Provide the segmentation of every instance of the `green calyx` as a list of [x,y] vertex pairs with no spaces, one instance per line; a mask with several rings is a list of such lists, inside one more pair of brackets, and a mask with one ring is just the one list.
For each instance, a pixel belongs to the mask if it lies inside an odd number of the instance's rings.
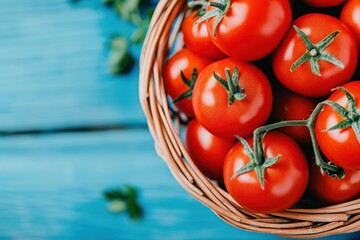
[[327,162],[328,166],[330,166],[337,167],[335,171],[334,171],[324,168],[321,169],[329,176],[334,178],[343,179],[345,176],[345,171],[341,168],[339,168],[335,165],[333,163],[329,162],[328,164]]
[[216,30],[219,24],[224,17],[228,11],[230,4],[230,0],[215,0],[209,3],[209,5],[215,8],[211,10],[206,12],[204,15],[195,22],[197,24],[214,17],[216,18],[215,22],[212,28],[212,32],[214,37],[216,37]]
[[190,100],[192,96],[192,92],[198,75],[197,69],[195,68],[194,67],[191,77],[191,79],[189,79],[184,75],[183,71],[180,72],[182,81],[189,87],[189,89],[173,100],[173,104],[174,103],[178,102],[186,98],[190,98]]
[[262,144],[262,141],[265,135],[265,133],[260,136],[261,140],[258,145],[255,145],[255,151],[253,151],[249,144],[248,144],[246,140],[238,136],[235,137],[241,142],[244,147],[246,153],[249,157],[251,162],[247,164],[242,167],[233,174],[232,179],[242,174],[247,173],[253,171],[255,171],[258,179],[260,183],[261,188],[264,189],[265,175],[265,169],[270,167],[277,163],[281,157],[280,155],[277,156],[273,158],[266,158],[264,152]]
[[213,75],[217,82],[219,82],[226,90],[228,94],[228,105],[230,106],[236,101],[234,100],[238,100],[240,101],[246,98],[246,96],[243,92],[245,89],[240,86],[239,83],[239,73],[237,67],[234,67],[233,75],[231,77],[230,69],[225,67],[225,71],[227,80],[225,80],[218,75],[213,71]]
[[190,10],[191,9],[192,11],[196,11],[196,14],[193,16],[196,17],[203,16],[206,12],[206,8],[208,4],[208,0],[200,0],[198,1],[192,1],[187,4]]
[[333,41],[340,32],[339,30],[332,33],[327,36],[319,42],[317,44],[313,44],[309,38],[301,29],[294,25],[294,29],[301,38],[305,45],[307,50],[302,56],[293,63],[290,69],[291,72],[304,63],[308,61],[310,62],[311,68],[312,73],[316,75],[321,76],[319,64],[319,60],[326,61],[335,65],[343,69],[345,65],[333,55],[325,51],[325,50]]
[[344,118],[344,120],[326,130],[327,131],[331,131],[337,129],[344,129],[350,127],[352,128],[354,132],[359,143],[360,143],[360,109],[357,109],[355,99],[346,89],[342,87],[338,87],[333,90],[341,90],[345,95],[348,101],[348,109],[345,108],[337,103],[330,101],[325,101],[323,102],[331,107]]

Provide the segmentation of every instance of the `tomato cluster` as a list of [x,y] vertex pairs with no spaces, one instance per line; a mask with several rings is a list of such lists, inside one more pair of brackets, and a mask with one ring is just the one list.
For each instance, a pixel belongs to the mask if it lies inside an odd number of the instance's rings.
[[268,213],[290,208],[305,197],[313,199],[313,203],[334,204],[360,197],[360,66],[358,62],[360,50],[360,0],[255,0],[196,0],[188,2],[189,8],[182,22],[182,32],[184,47],[169,57],[164,66],[163,75],[164,85],[169,97],[169,105],[185,118],[186,129],[184,141],[191,159],[205,176],[224,184],[228,193],[244,208],[257,213]]

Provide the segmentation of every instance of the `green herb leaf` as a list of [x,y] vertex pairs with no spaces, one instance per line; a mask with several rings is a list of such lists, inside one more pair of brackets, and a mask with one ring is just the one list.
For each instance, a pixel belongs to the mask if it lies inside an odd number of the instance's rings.
[[107,6],[112,6],[115,2],[115,0],[102,0],[102,3]]
[[141,219],[143,215],[143,211],[141,207],[136,200],[137,199],[131,199],[128,203],[128,213],[130,217],[133,221],[137,221]]
[[121,188],[116,188],[105,191],[103,194],[108,201],[108,210],[112,212],[118,213],[126,211],[131,219],[134,221],[137,221],[141,219],[143,215],[143,211],[141,206],[138,202],[137,197],[138,196],[137,191],[133,186],[125,186]]
[[107,191],[106,191],[103,193],[104,197],[110,201],[115,200],[125,200],[127,199],[127,195],[123,193],[124,192],[119,189],[113,189],[115,190]]
[[108,210],[111,212],[113,212],[117,213],[125,211],[128,208],[127,203],[126,201],[115,200],[108,202]]
[[129,72],[132,68],[135,62],[135,59],[129,51],[129,44],[138,44],[143,42],[145,38],[146,34],[154,9],[151,5],[151,3],[147,0],[102,0],[103,4],[107,6],[112,7],[120,18],[131,23],[136,26],[136,28],[131,35],[129,41],[124,37],[116,36],[111,39],[110,68],[110,73],[115,74],[121,74]]
[[110,73],[115,74],[121,74],[129,72],[133,68],[135,61],[134,57],[131,54],[129,50],[127,38],[120,36],[113,36],[111,40],[110,67]]
[[151,20],[152,16],[154,12],[154,8],[151,8],[146,11],[145,17],[143,20],[140,15],[141,21],[137,24],[137,28],[136,29],[132,34],[130,38],[130,42],[133,43],[138,44],[143,42],[146,36],[147,30]]

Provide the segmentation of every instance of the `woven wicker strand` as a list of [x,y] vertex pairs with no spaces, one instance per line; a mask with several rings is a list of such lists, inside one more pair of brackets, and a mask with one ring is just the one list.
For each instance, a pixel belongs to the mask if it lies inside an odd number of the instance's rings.
[[180,130],[180,120],[178,116],[173,119],[168,103],[162,77],[162,68],[171,47],[175,46],[182,19],[187,9],[187,0],[160,0],[156,8],[143,46],[140,64],[140,83],[139,94],[141,105],[146,116],[149,129],[155,141],[155,148],[158,154],[166,163],[174,177],[178,182],[189,194],[209,208],[224,221],[238,228],[255,232],[270,233],[291,238],[312,238],[357,231],[360,229],[360,199],[336,205],[315,209],[293,208],[280,212],[269,214],[258,214],[247,211],[237,204],[229,194],[204,176],[192,161],[185,147],[179,134]]

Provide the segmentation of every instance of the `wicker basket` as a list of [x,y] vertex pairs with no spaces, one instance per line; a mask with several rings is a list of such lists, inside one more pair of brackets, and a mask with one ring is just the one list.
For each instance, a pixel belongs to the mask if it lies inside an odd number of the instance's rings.
[[148,122],[148,126],[154,139],[157,152],[165,161],[175,178],[188,193],[208,207],[223,220],[238,228],[256,232],[269,233],[291,238],[312,238],[356,231],[360,229],[360,199],[336,205],[320,208],[293,208],[280,212],[269,214],[256,214],[247,211],[237,204],[228,193],[204,176],[195,165],[188,154],[180,136],[181,118],[174,117],[168,105],[167,98],[162,79],[162,68],[167,55],[173,45],[178,34],[182,18],[186,9],[187,0],[160,0],[154,13],[143,48],[140,65],[140,100]]

